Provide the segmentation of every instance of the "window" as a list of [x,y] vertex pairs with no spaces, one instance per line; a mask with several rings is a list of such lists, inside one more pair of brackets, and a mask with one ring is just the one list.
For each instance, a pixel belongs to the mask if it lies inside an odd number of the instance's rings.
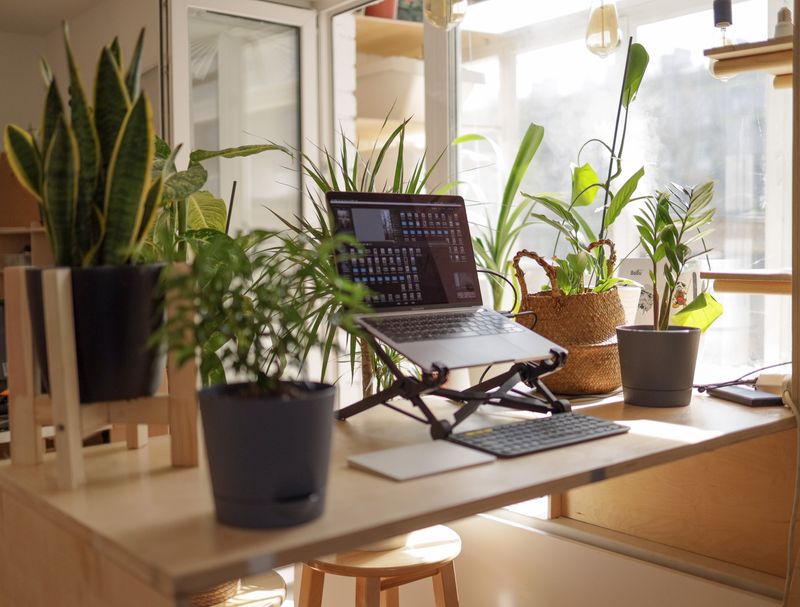
[[[623,174],[616,186],[643,165],[645,173],[636,194],[644,195],[673,182],[689,185],[715,179],[717,216],[709,243],[713,269],[776,268],[790,266],[790,92],[772,89],[772,78],[762,73],[741,74],[725,82],[710,77],[702,50],[718,43],[708,2],[690,0],[677,6],[661,2],[619,3],[624,41],[630,35],[650,52],[650,63],[636,101],[631,106],[623,160]],[[482,133],[494,143],[476,142],[459,146],[460,179],[466,183],[462,190],[479,222],[486,204],[499,199],[504,181],[522,135],[531,121],[545,126],[545,139],[521,187],[524,192],[564,192],[570,189],[570,168],[582,144],[593,136],[611,142],[626,47],[604,60],[587,51],[583,39],[586,23],[585,4],[564,3],[560,14],[543,19],[522,0],[503,0],[503,7],[519,8],[516,20],[500,25],[474,14],[465,19],[461,66],[460,133]],[[726,312],[703,339],[701,367],[753,367],[760,363],[789,359],[789,298],[718,294]],[[770,36],[769,18],[778,8],[766,0],[748,0],[734,4],[735,35],[747,41],[763,40]],[[554,254],[552,229],[539,225],[525,230],[518,245],[548,255]],[[612,235],[622,256],[636,245],[632,205],[615,224]],[[588,161],[602,175],[609,161],[598,145],[585,148],[580,163]],[[485,0],[474,7],[489,6],[502,0]],[[597,227],[600,216],[586,216]]]

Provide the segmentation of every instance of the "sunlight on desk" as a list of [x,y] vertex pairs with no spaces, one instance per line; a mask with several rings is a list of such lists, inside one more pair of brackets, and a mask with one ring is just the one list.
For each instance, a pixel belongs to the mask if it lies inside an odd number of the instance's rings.
[[722,432],[702,429],[679,424],[675,424],[651,420],[618,420],[617,423],[631,427],[631,434],[634,434],[677,441],[683,443],[692,444],[718,437],[722,435]]

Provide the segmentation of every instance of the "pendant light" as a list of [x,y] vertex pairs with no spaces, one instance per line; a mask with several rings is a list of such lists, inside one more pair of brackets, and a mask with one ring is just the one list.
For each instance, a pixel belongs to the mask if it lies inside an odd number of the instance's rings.
[[605,57],[616,51],[622,41],[616,4],[615,0],[592,0],[590,8],[589,19],[586,34],[586,45],[589,51],[601,57]]
[[467,0],[424,0],[423,6],[425,19],[433,25],[442,29],[448,30],[457,25],[463,18],[466,12],[468,4]]

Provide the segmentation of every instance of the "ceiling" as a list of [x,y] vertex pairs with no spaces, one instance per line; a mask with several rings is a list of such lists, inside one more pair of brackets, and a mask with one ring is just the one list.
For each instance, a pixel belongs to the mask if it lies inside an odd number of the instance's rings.
[[1,0],[0,5],[0,32],[36,35],[44,35],[59,27],[61,21],[70,19],[84,12],[99,2],[99,0]]

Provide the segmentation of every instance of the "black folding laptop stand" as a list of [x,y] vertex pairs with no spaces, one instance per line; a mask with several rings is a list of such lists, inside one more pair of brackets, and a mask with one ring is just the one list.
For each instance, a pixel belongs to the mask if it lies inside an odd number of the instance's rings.
[[[567,352],[561,348],[551,350],[552,358],[545,361],[516,363],[506,372],[462,391],[442,387],[448,376],[448,369],[434,362],[432,371],[422,373],[421,378],[405,375],[372,336],[367,336],[367,341],[381,360],[391,371],[396,379],[389,387],[335,412],[336,419],[343,420],[378,405],[383,405],[431,426],[431,436],[435,439],[447,438],[454,428],[478,409],[481,404],[497,405],[513,409],[547,413],[558,413],[570,411],[571,407],[568,401],[556,398],[541,381],[541,377],[558,370],[566,361]],[[464,404],[455,414],[455,421],[441,420],[436,417],[422,399],[422,395],[436,395]],[[422,412],[424,418],[393,405],[388,401],[397,396],[407,399]],[[521,382],[536,391],[528,394],[509,394]]]

